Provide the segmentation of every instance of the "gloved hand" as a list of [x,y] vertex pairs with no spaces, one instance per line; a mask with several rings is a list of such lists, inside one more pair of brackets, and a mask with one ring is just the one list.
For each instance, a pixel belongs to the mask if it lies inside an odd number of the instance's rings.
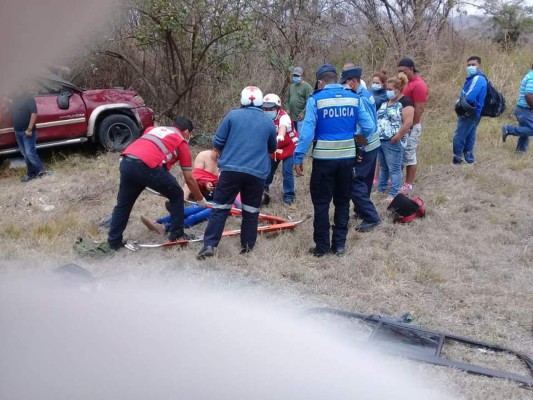
[[198,200],[197,204],[199,207],[206,208],[208,207],[208,204],[205,198],[203,197],[199,202]]
[[285,135],[278,135],[276,138],[278,142],[283,141],[285,137],[283,136]]

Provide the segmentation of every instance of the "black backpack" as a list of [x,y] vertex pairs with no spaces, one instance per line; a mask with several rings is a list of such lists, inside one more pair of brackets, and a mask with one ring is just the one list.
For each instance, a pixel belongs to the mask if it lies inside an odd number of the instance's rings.
[[481,116],[492,117],[497,117],[501,115],[505,111],[506,107],[506,102],[503,94],[497,91],[489,80],[487,78],[487,92],[484,103],[481,113]]

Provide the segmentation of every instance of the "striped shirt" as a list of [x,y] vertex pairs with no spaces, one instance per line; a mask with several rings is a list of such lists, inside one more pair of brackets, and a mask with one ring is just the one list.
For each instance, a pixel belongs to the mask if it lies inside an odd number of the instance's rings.
[[533,94],[533,70],[532,68],[525,76],[522,81],[519,93],[519,98],[517,104],[518,106],[523,107],[529,108],[529,106],[527,102],[526,103],[525,95],[528,94]]

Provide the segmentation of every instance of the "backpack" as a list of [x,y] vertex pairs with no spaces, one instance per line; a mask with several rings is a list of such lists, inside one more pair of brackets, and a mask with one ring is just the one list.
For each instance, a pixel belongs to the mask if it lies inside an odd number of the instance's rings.
[[403,194],[399,193],[393,200],[390,204],[387,209],[392,213],[393,217],[393,221],[399,223],[408,223],[412,221],[417,218],[425,216],[425,203],[420,198],[416,197],[411,199]]
[[481,112],[481,116],[492,117],[497,117],[501,115],[505,111],[506,107],[506,102],[503,94],[497,91],[489,80],[487,78],[487,92],[482,110]]

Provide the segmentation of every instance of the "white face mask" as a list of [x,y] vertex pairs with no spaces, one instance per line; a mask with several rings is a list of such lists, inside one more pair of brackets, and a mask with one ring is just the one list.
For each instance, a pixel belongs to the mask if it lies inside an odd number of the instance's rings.
[[386,90],[386,94],[388,99],[391,100],[395,98],[396,96],[396,94],[394,90]]
[[351,90],[351,88],[349,84],[346,83],[342,85],[344,89],[349,90]]
[[383,89],[383,86],[380,84],[376,83],[372,83],[371,88],[373,89],[371,90],[377,91]]

